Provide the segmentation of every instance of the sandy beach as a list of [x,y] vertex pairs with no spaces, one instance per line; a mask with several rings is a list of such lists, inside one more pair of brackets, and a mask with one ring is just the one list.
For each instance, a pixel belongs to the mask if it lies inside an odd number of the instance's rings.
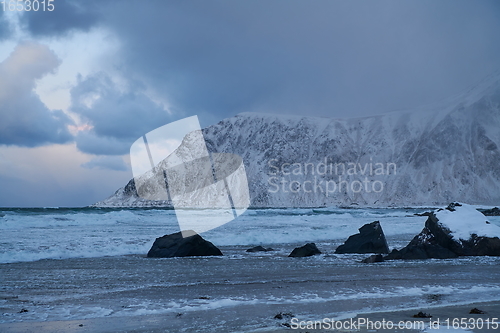
[[[283,326],[284,323],[291,324],[291,320],[275,320],[275,325],[270,327],[264,326],[260,329],[239,332],[257,333],[306,332],[330,332],[334,331],[341,332],[353,331],[368,332],[414,332],[423,331],[419,327],[424,324],[424,331],[437,333],[445,331],[456,332],[470,331],[475,332],[497,332],[500,328],[492,324],[488,327],[487,321],[497,317],[496,322],[500,322],[500,301],[495,302],[475,303],[454,306],[432,307],[410,310],[359,314],[351,321],[348,317],[340,321],[358,323],[364,320],[371,321],[371,328],[364,325],[343,329],[294,329]],[[105,318],[99,318],[65,321],[31,322],[0,324],[0,331],[13,333],[42,332],[96,332],[100,333],[109,332],[189,332],[193,331],[184,328],[196,324],[196,316],[185,315],[181,316],[171,315],[143,315],[145,316]],[[431,318],[413,318],[420,310],[433,316]],[[462,328],[458,322],[452,322],[456,319],[467,318],[467,329]],[[483,314],[468,314],[473,307],[486,312]],[[222,324],[216,332],[236,332],[231,330],[225,329]],[[385,323],[386,329],[377,329],[376,325],[384,325],[380,323]],[[392,330],[388,328],[390,322],[396,324]],[[308,318],[301,318],[306,326]],[[203,332],[203,326],[194,331]],[[413,325],[415,329],[405,328]],[[428,327],[432,321],[434,327]],[[403,322],[404,326],[397,326]],[[436,326],[438,320],[440,325]]]
[[[257,211],[242,220],[205,236],[218,245],[224,257],[146,258],[145,254],[154,235],[162,235],[165,222],[175,225],[166,213],[153,211],[69,212],[31,216],[31,211],[18,218],[26,224],[24,231],[18,231],[17,214],[4,227],[4,242],[11,242],[0,266],[0,332],[228,332],[313,331],[306,322],[326,319],[343,320],[356,317],[377,320],[405,321],[421,311],[443,319],[465,318],[474,306],[488,313],[472,317],[499,318],[500,284],[499,257],[467,257],[451,259],[395,260],[371,264],[361,263],[367,254],[336,254],[334,250],[363,224],[379,220],[384,229],[390,248],[401,248],[421,230],[425,217],[413,215],[416,210],[401,210],[277,211],[269,210]],[[310,241],[315,242],[321,254],[305,258],[288,258],[294,248]],[[245,252],[254,244],[272,247],[275,251],[260,253]],[[64,226],[65,242],[54,236]],[[348,327],[342,331],[357,331],[363,327]],[[137,254],[118,254],[116,250],[133,252]],[[282,324],[293,326],[304,329],[292,330]],[[38,257],[60,255],[58,259]],[[96,256],[81,258],[82,254]]]

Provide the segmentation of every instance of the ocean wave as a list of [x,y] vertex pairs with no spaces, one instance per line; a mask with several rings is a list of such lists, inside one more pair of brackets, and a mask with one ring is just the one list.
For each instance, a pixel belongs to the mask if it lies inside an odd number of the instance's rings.
[[[68,209],[59,210],[49,209],[8,210],[0,222],[0,263],[81,257],[108,256],[129,254],[146,253],[156,237],[179,231],[179,227],[173,210],[150,209],[121,209],[105,210],[93,208],[80,210]],[[386,236],[392,237],[404,234],[417,234],[423,227],[426,217],[402,216],[402,212],[384,210],[378,215],[369,211],[327,208],[318,210],[312,209],[272,209],[250,210],[231,222],[202,234],[202,236],[217,246],[280,244],[295,244],[309,242],[340,242],[356,232],[364,224],[380,220]],[[203,211],[196,211],[201,221],[207,217]]]

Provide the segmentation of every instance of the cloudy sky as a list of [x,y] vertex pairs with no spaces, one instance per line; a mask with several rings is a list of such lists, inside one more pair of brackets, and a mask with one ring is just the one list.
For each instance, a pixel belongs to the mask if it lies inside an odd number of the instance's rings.
[[500,68],[500,1],[379,1],[296,1],[292,0],[248,1],[190,1],[54,0],[55,10],[51,12],[0,12],[0,206],[85,206],[105,198],[132,178],[128,154],[131,144],[143,134],[167,123],[197,114],[203,127],[240,113],[251,111],[331,117],[361,117],[431,103],[458,93]]

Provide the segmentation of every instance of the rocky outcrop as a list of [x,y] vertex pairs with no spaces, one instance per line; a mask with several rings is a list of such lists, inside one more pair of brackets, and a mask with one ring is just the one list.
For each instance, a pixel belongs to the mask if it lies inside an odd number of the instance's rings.
[[394,250],[383,259],[422,259],[435,258],[439,259],[454,258],[461,256],[500,256],[500,227],[489,223],[484,215],[476,210],[473,206],[457,203],[453,203],[444,209],[440,209],[433,212],[427,218],[424,229],[416,236],[412,240],[407,246],[400,250]]
[[[162,258],[196,256],[223,256],[222,252],[212,243],[203,239],[201,236],[193,232],[185,231],[183,232],[179,232],[161,237],[157,238],[149,251],[147,257]],[[183,237],[183,235],[190,234],[192,236]]]
[[352,235],[347,239],[345,243],[341,245],[336,249],[335,253],[339,254],[350,253],[381,253],[388,254],[389,250],[386,239],[379,221],[376,221],[371,223],[363,225],[359,230],[359,234]]
[[424,212],[422,213],[416,213],[413,215],[418,216],[429,216],[433,213],[431,212]]
[[321,254],[321,253],[314,243],[307,243],[307,244],[301,247],[296,248],[290,253],[289,257],[306,257]]
[[486,216],[500,216],[500,209],[497,207],[495,207],[491,209],[484,210],[480,211]]
[[384,262],[384,257],[380,254],[374,254],[376,255],[371,255],[371,256],[363,260],[362,259],[362,263],[371,263]]
[[246,250],[246,252],[263,252],[274,251],[274,249],[270,248],[265,248],[262,246],[256,246],[252,248]]

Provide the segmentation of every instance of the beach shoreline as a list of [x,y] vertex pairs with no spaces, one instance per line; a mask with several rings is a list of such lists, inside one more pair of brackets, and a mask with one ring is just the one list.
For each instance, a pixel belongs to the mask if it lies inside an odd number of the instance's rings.
[[[385,210],[313,211],[296,210],[278,211],[272,210],[256,211],[206,234],[206,238],[221,249],[223,257],[147,258],[145,254],[155,238],[177,228],[173,214],[155,211],[96,212],[92,211],[34,214],[30,211],[14,212],[3,223],[4,261],[0,266],[0,332],[230,332],[315,331],[307,328],[295,330],[282,326],[296,321],[320,320],[324,318],[345,319],[358,316],[376,320],[384,313],[399,321],[422,311],[436,316],[439,307],[448,318],[462,318],[474,306],[497,318],[500,296],[500,257],[464,257],[451,259],[397,260],[368,264],[362,262],[368,254],[336,254],[335,249],[362,226],[377,220],[383,228],[390,248],[402,248],[421,230],[427,217],[413,215],[417,211]],[[289,258],[291,250],[313,241],[322,254],[304,258]],[[246,249],[260,244],[276,251],[248,253]],[[490,222],[500,224],[499,218],[493,217]],[[456,307],[466,303],[465,307],[457,312]]]
[[[500,327],[491,324],[487,327],[487,319],[491,320],[496,317],[496,322],[500,322],[500,301],[495,301],[454,305],[438,306],[423,308],[419,310],[410,309],[382,312],[363,313],[351,318],[337,319],[341,321],[355,323],[353,327],[345,326],[341,329],[312,329],[305,326],[308,320],[314,321],[319,319],[297,318],[295,330],[290,317],[282,320],[275,320],[275,326],[271,326],[237,331],[250,333],[313,332],[344,332],[349,331],[372,332],[417,332],[421,331],[432,332],[441,332],[449,327],[451,332],[456,331],[462,332],[466,331],[487,333],[500,331]],[[183,329],[185,322],[193,319],[188,316],[177,316],[174,314],[164,314],[160,315],[147,315],[123,317],[106,317],[75,320],[35,322],[17,322],[0,324],[0,331],[12,333],[37,332],[43,333],[72,332],[94,332],[99,333],[110,332],[182,332],[204,332],[203,326],[196,329]],[[395,327],[389,329],[389,322],[395,323],[406,322],[413,322],[414,327],[420,327],[418,322],[425,323],[424,329],[393,326]],[[467,328],[455,320],[457,318],[473,318],[473,321],[467,321]],[[419,311],[432,315],[432,318],[413,318]],[[364,325],[356,326],[360,319],[371,321],[371,328]],[[468,314],[473,307],[486,312],[483,314]],[[219,332],[236,332],[230,329],[226,330],[223,325],[215,330]],[[429,327],[429,323],[436,323],[438,320],[441,327]],[[301,320],[304,328],[297,328]],[[385,321],[385,328],[377,329]],[[293,327],[286,327],[282,324],[287,324]],[[478,328],[482,322],[483,329]]]

